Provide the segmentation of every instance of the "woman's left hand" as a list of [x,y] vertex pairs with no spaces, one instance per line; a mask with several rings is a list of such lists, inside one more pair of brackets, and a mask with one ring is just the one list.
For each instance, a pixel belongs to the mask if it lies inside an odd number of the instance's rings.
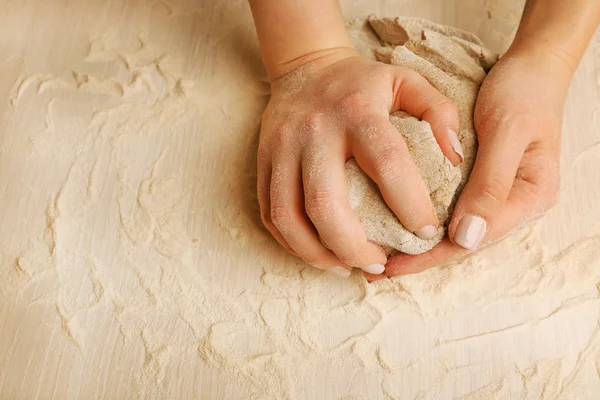
[[475,164],[468,182],[458,200],[448,230],[448,237],[430,251],[420,255],[397,254],[388,261],[385,272],[380,275],[366,275],[369,281],[401,275],[418,273],[432,267],[442,265],[501,238],[517,227],[540,217],[556,203],[559,194],[560,178],[559,161],[563,107],[574,66],[570,60],[559,54],[536,55],[530,51],[521,54],[509,51],[492,69],[483,84],[478,97],[474,117],[479,146]]

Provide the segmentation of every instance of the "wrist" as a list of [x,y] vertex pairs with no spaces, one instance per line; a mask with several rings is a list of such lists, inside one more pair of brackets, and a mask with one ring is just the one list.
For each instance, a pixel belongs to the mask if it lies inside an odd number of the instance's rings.
[[270,81],[272,83],[285,76],[299,69],[308,67],[314,71],[321,70],[345,59],[359,56],[358,51],[350,44],[345,46],[317,49],[301,55],[291,60],[273,64],[270,68],[268,67]]
[[572,77],[579,63],[581,56],[576,54],[567,48],[558,43],[553,43],[547,40],[536,38],[524,38],[516,37],[506,54],[512,57],[515,57],[532,60],[536,60],[545,67],[550,67],[546,69],[553,69],[558,74],[563,74],[566,76]]
[[566,96],[567,91],[578,64],[578,60],[568,53],[563,52],[552,46],[548,46],[542,43],[536,43],[532,41],[525,43],[515,41],[506,53],[501,57],[505,62],[510,61],[514,61],[524,68],[526,68],[539,77],[548,81],[548,90],[555,89],[557,93],[561,93]]
[[596,0],[527,0],[516,36],[509,52],[540,60],[540,64],[556,64],[556,73],[563,74],[557,70],[563,69],[565,75],[573,75],[600,21],[600,3]]
[[263,60],[270,80],[273,81],[308,62],[315,61],[330,53],[338,53],[338,49],[353,49],[354,47],[346,30],[345,23],[338,0],[249,0],[256,27]]

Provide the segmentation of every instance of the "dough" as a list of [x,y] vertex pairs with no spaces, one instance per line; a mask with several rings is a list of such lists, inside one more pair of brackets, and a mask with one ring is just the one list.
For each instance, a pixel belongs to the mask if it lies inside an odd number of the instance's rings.
[[409,68],[421,74],[438,90],[457,104],[460,116],[460,129],[458,135],[463,147],[465,161],[455,168],[443,155],[427,122],[419,120],[403,112],[396,112],[390,116],[390,120],[404,138],[411,154],[427,186],[440,223],[436,237],[430,240],[424,240],[405,229],[385,203],[375,183],[364,173],[353,158],[346,163],[346,176],[348,181],[350,205],[358,216],[369,240],[383,246],[388,254],[397,251],[410,254],[419,254],[429,250],[439,243],[445,234],[454,204],[470,173],[476,156],[477,142],[472,116],[479,88],[488,71],[498,59],[498,55],[484,48],[482,42],[474,35],[456,28],[442,26],[422,19],[409,17],[381,18],[371,16],[365,19],[355,20],[349,24],[349,31],[358,49],[366,56],[385,63]]

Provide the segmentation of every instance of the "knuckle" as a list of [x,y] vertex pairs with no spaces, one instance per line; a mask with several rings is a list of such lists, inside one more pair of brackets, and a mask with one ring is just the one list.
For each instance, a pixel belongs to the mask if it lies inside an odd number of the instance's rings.
[[328,220],[332,213],[333,205],[333,197],[331,191],[328,189],[314,189],[309,192],[306,199],[306,209],[308,216],[312,219],[324,220]]
[[492,178],[484,182],[477,185],[474,190],[474,195],[476,200],[483,208],[491,206],[498,206],[504,202],[508,194],[508,190],[500,179],[496,178]]
[[398,179],[400,172],[400,159],[401,149],[399,145],[395,144],[387,144],[382,146],[378,151],[374,161],[375,161],[374,170],[378,178],[388,181]]
[[369,106],[370,102],[367,97],[362,91],[358,90],[353,90],[340,97],[338,101],[338,107],[348,113],[350,113],[358,109],[363,109]]
[[355,267],[360,264],[359,263],[360,259],[360,255],[357,251],[351,250],[346,250],[344,251],[336,254],[341,262],[346,265],[350,266]]
[[405,227],[407,229],[411,231],[418,229],[419,225],[423,226],[419,223],[424,220],[424,216],[416,213],[409,213],[411,214],[404,215],[402,218],[402,223]]
[[439,106],[440,111],[449,115],[458,115],[458,108],[456,104],[448,98],[444,97]]
[[281,232],[288,231],[292,219],[290,209],[284,205],[280,204],[272,204],[270,211],[270,218],[274,226]]
[[294,132],[293,126],[289,122],[284,124],[280,125],[274,129],[274,135],[276,147],[281,147],[290,142],[293,136]]
[[431,111],[438,112],[443,112],[447,113],[452,112],[458,112],[458,108],[452,100],[440,93],[432,98],[431,97],[431,101],[429,109]]
[[308,131],[317,131],[322,126],[324,118],[325,118],[323,114],[319,112],[315,112],[314,113],[310,113],[304,117],[304,122],[305,125]]
[[324,123],[325,117],[322,113],[310,113],[304,117],[303,128],[302,126],[303,136],[306,137],[309,141],[313,141],[322,134],[323,130]]

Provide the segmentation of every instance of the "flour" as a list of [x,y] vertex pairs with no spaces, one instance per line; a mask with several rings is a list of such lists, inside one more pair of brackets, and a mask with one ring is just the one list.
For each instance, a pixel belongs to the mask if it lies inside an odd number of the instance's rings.
[[442,26],[417,18],[398,17],[380,19],[372,16],[367,19],[359,19],[349,23],[349,29],[359,49],[368,55],[373,53],[379,61],[415,70],[427,79],[432,85],[456,104],[459,110],[460,128],[458,135],[463,147],[464,159],[460,167],[454,167],[443,155],[427,122],[417,120],[404,113],[395,113],[390,120],[405,140],[410,153],[429,191],[440,225],[436,236],[429,240],[422,239],[405,229],[385,203],[375,184],[362,171],[353,159],[346,163],[346,175],[348,182],[350,204],[362,223],[368,239],[383,246],[388,254],[394,250],[410,254],[419,254],[429,250],[439,243],[445,234],[454,204],[471,171],[476,155],[477,141],[472,117],[479,88],[489,70],[499,57],[485,48],[475,35],[455,28]]

